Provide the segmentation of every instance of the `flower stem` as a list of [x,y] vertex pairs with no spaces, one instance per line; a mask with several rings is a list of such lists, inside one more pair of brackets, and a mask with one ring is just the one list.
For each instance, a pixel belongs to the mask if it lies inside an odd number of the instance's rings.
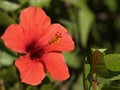
[[91,81],[92,85],[93,90],[97,90],[97,84],[96,73],[93,73],[92,78],[92,83]]
[[0,90],[6,90],[4,85],[4,81],[1,77],[0,79]]
[[93,90],[97,90],[97,83],[93,81],[92,80],[92,84]]

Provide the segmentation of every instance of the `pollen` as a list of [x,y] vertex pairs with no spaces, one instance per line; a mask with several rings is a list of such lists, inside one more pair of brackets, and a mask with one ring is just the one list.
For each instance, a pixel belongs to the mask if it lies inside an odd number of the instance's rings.
[[54,37],[50,40],[49,45],[57,43],[60,39],[61,37],[62,39],[62,34],[59,32],[57,32]]

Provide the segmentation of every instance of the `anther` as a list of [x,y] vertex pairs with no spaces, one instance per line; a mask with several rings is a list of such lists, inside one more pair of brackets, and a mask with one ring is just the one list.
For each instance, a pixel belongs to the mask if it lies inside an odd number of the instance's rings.
[[59,40],[62,36],[63,35],[59,32],[56,32],[55,36],[50,40],[49,44],[52,44],[58,42]]

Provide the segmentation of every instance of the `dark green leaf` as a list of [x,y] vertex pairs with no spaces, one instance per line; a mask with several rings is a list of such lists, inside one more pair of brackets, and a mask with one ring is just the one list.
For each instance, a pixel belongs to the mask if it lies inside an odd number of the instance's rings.
[[110,86],[105,86],[100,90],[120,90],[120,87]]
[[8,15],[8,14],[1,11],[0,12],[0,25],[5,26],[7,26],[13,23],[15,23],[15,21],[9,16]]

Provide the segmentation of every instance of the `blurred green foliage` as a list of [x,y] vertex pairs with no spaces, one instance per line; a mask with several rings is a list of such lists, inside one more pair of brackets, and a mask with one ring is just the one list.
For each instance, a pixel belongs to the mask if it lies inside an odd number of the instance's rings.
[[[46,84],[45,83],[35,87],[31,86],[29,86],[27,90],[82,90],[93,90],[92,85],[93,84],[97,84],[97,90],[120,90],[120,0],[0,0],[0,36],[1,36],[9,25],[13,23],[19,23],[19,15],[22,10],[29,6],[37,6],[43,8],[45,11],[51,18],[52,23],[60,23],[66,27],[68,31],[72,36],[75,43],[75,47],[76,47],[74,51],[69,53],[64,53],[65,59],[67,64],[68,64],[71,76],[68,81],[62,82],[57,81]],[[0,44],[0,90],[22,90],[22,85],[19,80],[19,75],[18,77],[17,71],[14,65],[14,61],[18,54],[6,48],[1,39]],[[96,49],[99,48],[104,48],[108,49],[105,52],[101,51],[103,49]],[[91,52],[90,48],[94,48],[96,50]]]

